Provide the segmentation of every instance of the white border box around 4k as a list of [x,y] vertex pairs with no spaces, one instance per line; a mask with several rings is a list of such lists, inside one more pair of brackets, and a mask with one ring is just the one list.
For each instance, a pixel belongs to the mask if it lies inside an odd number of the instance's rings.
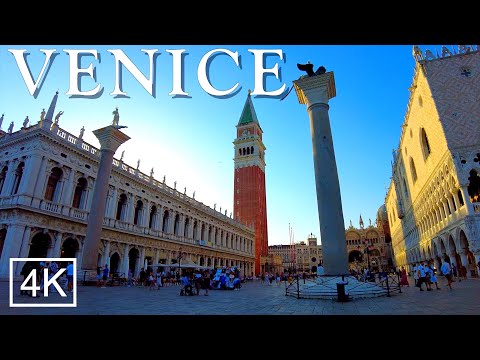
[[[77,269],[76,258],[10,258],[9,285],[9,303],[10,307],[77,307],[77,282],[76,271]],[[14,303],[14,298],[21,295],[14,293],[14,263],[17,262],[53,262],[52,261],[64,263],[72,262],[73,266],[73,284],[71,302],[67,303],[45,303],[44,299],[53,294],[47,289],[54,287],[58,292],[54,295],[64,298],[70,298],[57,281],[62,275],[66,274],[66,267],[59,268],[56,274],[54,274],[50,279],[47,272],[46,280],[47,279],[43,290],[41,290],[40,284],[37,284],[37,269],[33,268],[27,276],[26,278],[21,280],[20,290],[31,291],[34,299],[39,299],[40,303],[32,303],[31,301],[19,303]],[[42,297],[34,295],[41,292]],[[47,269],[43,269],[43,271],[48,271]]]

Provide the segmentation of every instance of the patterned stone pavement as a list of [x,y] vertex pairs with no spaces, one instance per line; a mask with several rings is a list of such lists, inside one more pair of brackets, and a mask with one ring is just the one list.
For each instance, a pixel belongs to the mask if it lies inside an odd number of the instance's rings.
[[[0,315],[205,315],[476,315],[480,314],[480,282],[477,278],[453,283],[454,290],[450,290],[445,286],[446,280],[439,277],[441,290],[425,291],[421,292],[416,287],[403,288],[402,293],[391,296],[366,299],[358,299],[345,303],[341,303],[334,300],[298,299],[285,295],[285,285],[264,285],[258,281],[248,282],[238,291],[214,290],[209,291],[209,296],[204,296],[202,291],[200,296],[179,296],[180,286],[172,286],[154,290],[136,287],[114,287],[100,288],[89,286],[78,286],[78,303],[76,308],[9,308],[8,282],[0,282]],[[15,298],[15,302],[45,302],[46,299],[34,299],[24,296]],[[50,301],[58,299],[58,295],[54,294]]]

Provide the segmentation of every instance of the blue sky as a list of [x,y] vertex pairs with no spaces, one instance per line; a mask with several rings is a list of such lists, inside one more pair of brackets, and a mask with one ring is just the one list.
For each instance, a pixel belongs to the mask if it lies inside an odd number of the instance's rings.
[[[117,150],[116,158],[125,150],[124,161],[135,168],[140,158],[140,170],[148,174],[153,166],[156,179],[161,180],[165,174],[167,184],[173,187],[174,180],[182,192],[186,186],[188,196],[195,190],[195,198],[212,207],[216,204],[229,212],[233,210],[233,141],[236,135],[236,127],[249,90],[254,88],[254,55],[247,49],[281,49],[284,54],[283,62],[277,55],[267,56],[266,67],[279,66],[281,77],[267,76],[266,91],[273,91],[285,84],[289,89],[302,74],[295,65],[311,61],[316,67],[322,65],[335,74],[337,96],[330,100],[330,118],[338,167],[345,226],[351,221],[357,227],[360,214],[367,225],[369,217],[374,223],[377,210],[383,204],[391,173],[390,168],[392,149],[397,147],[407,104],[414,68],[411,45],[261,45],[111,45],[107,46],[63,45],[0,45],[0,113],[6,113],[2,127],[4,131],[12,120],[15,124],[14,131],[20,128],[27,114],[33,123],[38,122],[42,108],[47,109],[56,90],[60,93],[56,110],[64,111],[59,126],[77,137],[81,127],[85,127],[84,141],[99,146],[91,131],[111,123],[113,110],[118,105],[121,124],[129,127],[123,131],[132,138]],[[266,149],[266,178],[269,245],[289,243],[289,223],[293,228],[295,241],[305,240],[311,232],[320,238],[314,178],[312,148],[308,116],[305,105],[299,104],[294,89],[284,101],[273,97],[253,97],[254,106],[264,134],[263,138]],[[140,49],[157,49],[160,54],[156,60],[156,97],[151,96],[127,70],[123,70],[123,89],[130,98],[116,98],[110,95],[114,88],[115,74],[114,58],[107,49],[121,49],[148,78],[149,74],[148,56]],[[63,49],[96,49],[100,55],[100,62],[92,56],[82,57],[81,66],[87,68],[91,62],[96,68],[96,82],[87,76],[81,79],[81,90],[91,90],[100,83],[105,91],[97,98],[71,98],[65,94],[69,88],[69,56]],[[29,54],[27,58],[33,78],[37,77],[45,59],[40,49],[56,49],[57,53],[36,99],[30,95],[13,56],[7,49],[26,49]],[[221,98],[211,96],[200,87],[197,77],[197,68],[200,60],[208,51],[221,48],[239,52],[241,69],[226,54],[215,57],[209,66],[211,84],[222,91],[238,82],[240,90],[232,96]],[[172,57],[166,50],[187,49],[184,61],[184,89],[191,96],[172,98]]]

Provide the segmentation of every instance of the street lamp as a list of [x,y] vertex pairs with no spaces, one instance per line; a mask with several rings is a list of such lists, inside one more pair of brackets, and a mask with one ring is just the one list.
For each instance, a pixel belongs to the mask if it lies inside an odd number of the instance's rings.
[[181,277],[181,259],[183,258],[182,249],[183,248],[179,248],[178,255],[177,260],[178,258],[178,262],[179,274]]
[[368,267],[367,267],[370,272],[370,256],[369,258],[370,250],[370,246],[371,246],[368,240],[364,240],[365,247],[364,252],[365,253],[367,254],[367,261]]

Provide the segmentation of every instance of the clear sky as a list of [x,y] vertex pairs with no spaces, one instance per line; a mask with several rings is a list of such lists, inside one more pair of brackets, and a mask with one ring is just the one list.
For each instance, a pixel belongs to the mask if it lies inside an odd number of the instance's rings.
[[[188,196],[196,192],[195,198],[211,207],[215,204],[230,213],[233,209],[234,140],[236,136],[236,127],[249,90],[254,88],[254,55],[247,49],[281,49],[284,55],[283,61],[276,55],[267,56],[265,67],[272,68],[277,62],[282,77],[266,76],[266,90],[273,91],[285,84],[289,90],[293,81],[304,75],[295,64],[309,61],[317,67],[322,65],[335,74],[337,96],[330,100],[330,117],[341,190],[345,227],[351,222],[357,227],[360,214],[367,226],[369,219],[374,223],[378,208],[383,204],[391,173],[392,149],[397,147],[407,104],[414,68],[411,45],[262,45],[111,45],[107,46],[63,45],[0,45],[0,113],[6,113],[2,127],[5,131],[12,120],[15,124],[14,131],[18,130],[27,115],[34,124],[38,122],[42,108],[47,109],[55,92],[60,91],[56,111],[64,111],[59,126],[78,137],[81,126],[85,127],[84,141],[96,146],[100,145],[91,131],[111,123],[113,110],[118,105],[121,125],[129,126],[123,131],[132,138],[117,150],[116,159],[125,150],[124,161],[135,168],[140,158],[140,170],[148,174],[154,167],[154,177],[161,180],[165,174],[167,184],[173,187],[174,180],[182,193],[186,186]],[[263,139],[266,149],[266,184],[269,245],[289,243],[289,223],[293,229],[295,241],[305,240],[311,232],[320,238],[309,121],[305,105],[299,104],[294,90],[283,100],[273,97],[252,97],[258,119],[264,132]],[[144,75],[149,77],[148,56],[140,49],[157,49],[155,96],[151,96],[127,70],[123,70],[123,89],[130,98],[119,98],[109,95],[114,89],[115,75],[114,57],[107,49],[122,49]],[[96,87],[99,82],[105,91],[97,98],[71,98],[65,94],[69,88],[69,56],[63,49],[96,49],[100,55],[100,62],[92,56],[82,56],[81,67],[96,66],[96,82],[88,76],[82,76],[81,89],[85,91]],[[238,81],[240,90],[231,97],[212,97],[200,87],[197,75],[198,62],[208,51],[219,48],[239,52],[241,67],[237,67],[232,59],[225,55],[216,56],[210,64],[209,74],[212,85],[220,90],[230,89]],[[36,99],[30,95],[13,56],[7,49],[25,49],[32,76],[36,79],[46,57],[39,49],[56,49],[58,54],[54,59]],[[191,96],[172,98],[172,57],[166,50],[187,49],[184,61],[184,89]]]

